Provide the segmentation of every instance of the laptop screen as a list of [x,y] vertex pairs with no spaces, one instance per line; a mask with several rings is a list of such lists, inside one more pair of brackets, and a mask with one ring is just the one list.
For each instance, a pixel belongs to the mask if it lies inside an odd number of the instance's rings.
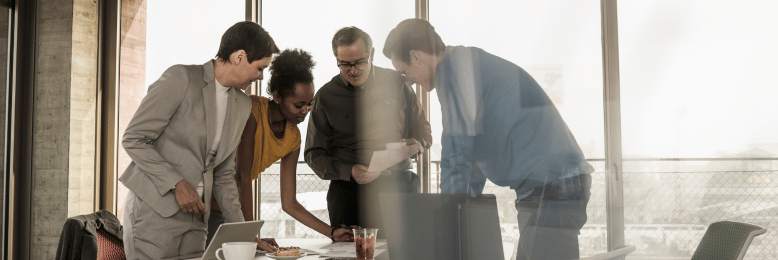
[[227,223],[220,225],[214,235],[213,239],[204,252],[167,258],[162,259],[165,260],[198,260],[196,259],[208,260],[217,259],[215,252],[221,247],[223,243],[232,242],[253,242],[260,232],[260,230],[264,223],[261,219],[256,221],[249,221],[243,222]]

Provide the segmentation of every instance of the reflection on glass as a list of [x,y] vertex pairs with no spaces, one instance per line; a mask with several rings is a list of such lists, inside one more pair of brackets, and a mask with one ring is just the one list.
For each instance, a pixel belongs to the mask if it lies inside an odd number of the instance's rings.
[[[537,81],[557,108],[587,159],[604,158],[604,143],[602,95],[602,78],[599,1],[579,1],[562,3],[539,1],[450,1],[430,0],[430,21],[447,45],[475,46],[520,66]],[[602,162],[589,160],[593,167],[591,195],[587,209],[588,219],[579,236],[581,257],[606,251],[605,206],[605,187]],[[519,237],[519,228],[516,220],[517,212],[514,203],[516,196],[513,190],[487,182],[483,192],[497,195],[504,243],[512,243],[515,249]],[[431,150],[433,190],[440,191],[438,177],[441,148],[439,143],[442,130],[441,107],[433,90],[430,110],[434,144]]]

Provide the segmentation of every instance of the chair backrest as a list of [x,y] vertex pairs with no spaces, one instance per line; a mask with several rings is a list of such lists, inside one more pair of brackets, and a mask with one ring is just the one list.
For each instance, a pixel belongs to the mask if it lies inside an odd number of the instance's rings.
[[97,260],[126,260],[125,250],[124,252],[123,242],[112,235],[108,233],[103,229],[98,229],[96,233],[97,241]]
[[705,260],[709,259],[726,260],[739,260],[743,258],[753,238],[754,237],[765,233],[766,229],[754,225],[729,221],[723,221],[711,224],[705,233],[694,254],[691,260]]
[[116,260],[126,259],[122,241],[123,234],[121,225],[116,217],[110,212],[103,210],[97,212],[85,215],[81,215],[69,218],[65,222],[58,244],[56,256],[56,260],[85,259]]

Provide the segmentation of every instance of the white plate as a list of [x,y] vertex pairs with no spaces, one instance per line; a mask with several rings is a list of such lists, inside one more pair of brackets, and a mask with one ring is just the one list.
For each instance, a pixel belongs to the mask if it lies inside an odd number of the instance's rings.
[[267,253],[266,256],[267,256],[274,259],[285,260],[292,260],[301,258],[307,255],[306,253],[302,253],[301,256],[276,256],[275,253]]

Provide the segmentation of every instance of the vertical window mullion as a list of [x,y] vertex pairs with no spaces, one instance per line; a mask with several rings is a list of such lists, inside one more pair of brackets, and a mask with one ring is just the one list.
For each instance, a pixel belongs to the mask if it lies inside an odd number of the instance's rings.
[[601,0],[601,16],[603,59],[603,102],[605,129],[605,160],[606,182],[607,191],[606,197],[608,252],[624,246],[624,218],[623,195],[622,156],[621,131],[620,102],[618,30],[616,0]]

